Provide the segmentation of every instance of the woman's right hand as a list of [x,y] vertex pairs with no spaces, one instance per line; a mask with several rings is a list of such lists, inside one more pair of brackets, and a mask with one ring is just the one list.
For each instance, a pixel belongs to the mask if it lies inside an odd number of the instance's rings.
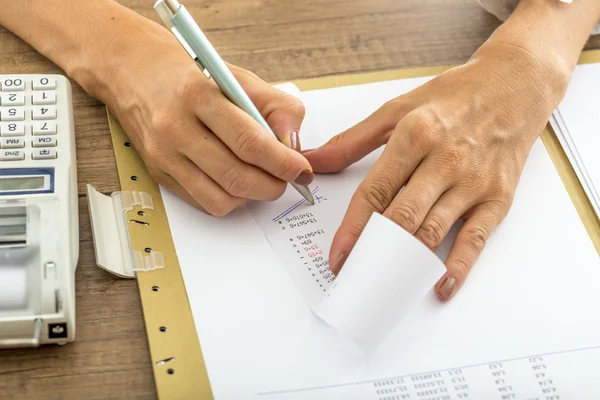
[[172,34],[155,23],[135,15],[130,23],[132,29],[129,35],[119,34],[103,54],[96,55],[95,66],[110,64],[106,69],[113,72],[89,91],[106,103],[121,124],[144,161],[152,177],[160,184],[172,190],[191,204],[215,216],[223,216],[250,200],[275,200],[284,193],[288,182],[308,185],[314,177],[310,164],[300,153],[298,134],[304,114],[304,107],[297,98],[272,87],[248,71],[229,65],[231,70],[279,138],[281,143],[244,112],[226,99],[212,79],[207,79],[177,41]]

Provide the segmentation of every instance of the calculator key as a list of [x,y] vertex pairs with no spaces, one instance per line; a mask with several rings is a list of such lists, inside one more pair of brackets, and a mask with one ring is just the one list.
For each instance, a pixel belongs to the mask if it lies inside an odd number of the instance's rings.
[[25,147],[25,141],[23,138],[11,137],[7,137],[5,138],[1,138],[0,141],[0,148],[4,149],[17,148],[21,148]]
[[38,150],[34,150],[32,154],[32,159],[34,160],[47,159],[56,159],[57,157],[57,151],[54,149],[40,149]]
[[57,99],[56,94],[56,92],[50,91],[42,91],[40,92],[34,92],[32,96],[32,104],[35,105],[51,105],[56,104]]
[[21,121],[25,120],[25,112],[24,108],[21,108],[14,107],[10,108],[3,108],[0,112],[0,120],[3,121]]
[[37,120],[56,119],[57,115],[57,111],[55,107],[49,106],[47,107],[37,107],[32,110],[32,118],[33,120]]
[[25,82],[23,79],[17,78],[5,78],[5,79],[1,81],[1,90],[6,92],[7,91],[21,91],[25,90]]
[[22,150],[4,150],[0,151],[0,161],[13,161],[24,160],[25,154],[26,153]]
[[14,122],[10,123],[0,123],[0,136],[4,137],[9,136],[25,136],[25,124],[22,122]]
[[57,141],[56,137],[51,137],[39,136],[41,137],[37,137],[32,140],[32,147],[56,147],[57,145]]
[[20,93],[4,93],[1,97],[1,98],[0,102],[2,106],[21,106],[25,105],[25,95]]
[[32,133],[34,136],[43,135],[55,135],[57,132],[57,124],[52,122],[34,122],[32,126]]
[[39,90],[56,89],[56,80],[53,78],[41,77],[43,78],[39,78],[32,81],[32,86],[33,90]]

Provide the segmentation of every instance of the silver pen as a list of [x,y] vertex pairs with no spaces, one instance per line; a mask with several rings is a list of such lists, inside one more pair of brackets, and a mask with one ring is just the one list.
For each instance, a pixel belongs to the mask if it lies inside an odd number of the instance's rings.
[[[226,65],[187,10],[176,0],[160,0],[155,3],[154,7],[168,29],[173,33],[189,55],[193,58],[208,79],[212,77],[223,93],[230,101],[248,114],[272,135],[278,141],[277,137]],[[294,188],[311,204],[315,204],[315,200],[309,187],[291,183]]]

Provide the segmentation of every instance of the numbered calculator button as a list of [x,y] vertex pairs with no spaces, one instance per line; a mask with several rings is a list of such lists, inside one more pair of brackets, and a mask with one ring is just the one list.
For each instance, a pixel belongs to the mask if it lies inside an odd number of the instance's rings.
[[0,148],[5,149],[20,148],[24,148],[25,146],[25,141],[23,138],[11,137],[7,137],[5,138],[1,138],[0,141]]
[[22,122],[18,122],[6,123],[0,123],[0,136],[4,137],[9,136],[25,136],[25,124]]
[[34,92],[32,96],[32,104],[35,105],[51,105],[56,104],[57,99],[56,94],[56,92],[48,91],[42,91],[40,92]]
[[0,112],[0,120],[3,121],[21,121],[25,120],[25,110],[22,108],[13,107],[11,108],[3,108]]
[[56,119],[57,115],[57,111],[55,107],[49,106],[47,107],[37,107],[32,110],[32,119],[35,120],[43,120]]
[[23,79],[17,78],[6,78],[1,81],[1,90],[5,92],[10,91],[24,91],[25,89],[25,82]]
[[57,157],[57,153],[55,149],[37,149],[39,150],[34,150],[32,154],[32,159],[34,160],[49,159],[56,159]]
[[34,122],[32,126],[32,133],[34,136],[45,135],[55,135],[57,132],[57,124],[53,122]]
[[32,81],[32,86],[33,90],[45,90],[56,89],[56,81],[54,78],[42,77],[43,78],[39,78]]
[[21,106],[25,105],[25,95],[21,93],[3,93],[0,98],[0,102],[2,106]]
[[0,153],[0,161],[13,161],[24,160],[25,156],[25,154],[23,150],[1,150]]
[[57,145],[57,141],[56,137],[45,137],[39,136],[41,137],[37,137],[32,140],[32,147],[56,147]]

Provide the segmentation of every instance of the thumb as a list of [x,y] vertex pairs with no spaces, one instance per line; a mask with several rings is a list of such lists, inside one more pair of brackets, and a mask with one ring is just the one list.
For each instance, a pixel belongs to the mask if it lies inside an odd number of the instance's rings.
[[301,150],[299,133],[305,113],[305,108],[301,101],[292,95],[284,94],[283,96],[269,104],[270,112],[264,114],[267,122],[280,141],[288,147],[299,152]]
[[333,173],[341,171],[364,157],[387,142],[397,122],[393,114],[388,111],[389,109],[384,104],[384,106],[356,125],[341,133],[335,136],[325,144],[317,149],[304,151],[303,154],[310,163],[314,171],[320,173]]
[[276,88],[265,82],[251,72],[229,65],[232,71],[251,99],[265,119],[268,124],[281,142],[288,147],[300,152],[300,147],[298,133],[305,115],[305,107],[299,98]]

